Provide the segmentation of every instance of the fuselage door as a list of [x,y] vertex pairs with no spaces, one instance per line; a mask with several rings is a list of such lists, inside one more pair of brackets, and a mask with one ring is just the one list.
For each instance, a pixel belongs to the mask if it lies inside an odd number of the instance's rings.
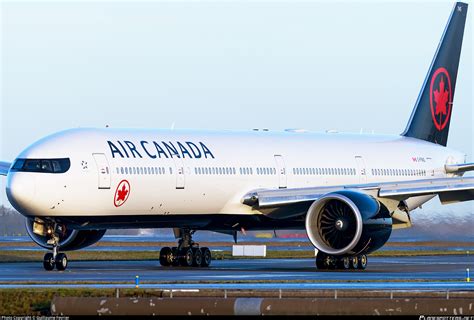
[[183,159],[177,158],[173,158],[173,160],[175,165],[176,185],[176,189],[184,189],[185,187],[185,171]]
[[364,158],[363,160],[362,156],[355,156],[356,163],[357,167],[357,175],[359,178],[359,183],[366,183],[367,181],[367,175],[365,163]]
[[274,157],[276,162],[277,168],[277,174],[279,177],[279,187],[280,189],[285,188],[287,188],[287,179],[285,162],[284,161],[283,156],[279,155],[275,155]]
[[111,171],[106,157],[105,154],[99,153],[93,153],[93,155],[96,165],[98,172],[98,188],[101,189],[110,189],[111,181]]

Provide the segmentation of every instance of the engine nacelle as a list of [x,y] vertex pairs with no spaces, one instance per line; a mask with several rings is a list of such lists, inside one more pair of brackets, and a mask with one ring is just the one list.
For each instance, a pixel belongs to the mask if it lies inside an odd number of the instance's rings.
[[309,238],[313,245],[319,250],[332,255],[353,255],[364,254],[372,252],[384,245],[389,238],[392,230],[392,220],[388,209],[381,203],[371,196],[357,191],[349,190],[343,190],[324,195],[313,203],[308,210],[306,217],[306,231]]
[[[61,251],[68,251],[81,249],[91,245],[97,242],[102,238],[106,231],[107,230],[74,230],[63,227],[61,232],[58,233],[59,237],[59,247]],[[40,246],[47,249],[52,249],[52,245],[48,244],[47,227],[44,223],[28,219],[26,219],[26,229],[31,239]]]

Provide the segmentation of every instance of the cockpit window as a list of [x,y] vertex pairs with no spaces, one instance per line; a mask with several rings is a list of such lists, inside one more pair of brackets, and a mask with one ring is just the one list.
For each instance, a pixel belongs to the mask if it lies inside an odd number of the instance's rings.
[[12,167],[12,171],[32,172],[51,173],[63,173],[69,170],[70,166],[70,158],[64,158],[62,159],[17,159]]

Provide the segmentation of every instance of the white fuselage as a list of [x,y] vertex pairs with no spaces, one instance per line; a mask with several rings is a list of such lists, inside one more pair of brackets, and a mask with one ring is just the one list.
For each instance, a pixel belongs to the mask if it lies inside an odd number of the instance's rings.
[[[64,173],[22,172],[12,170],[8,175],[7,194],[12,204],[25,216],[65,217],[70,216],[108,216],[112,221],[115,216],[149,215],[154,216],[192,214],[261,214],[249,206],[242,204],[242,197],[250,191],[262,188],[270,189],[325,186],[412,180],[446,176],[444,165],[448,163],[463,163],[466,157],[463,153],[431,143],[401,136],[355,135],[336,133],[319,134],[309,133],[253,131],[247,132],[218,131],[132,130],[106,128],[102,129],[74,129],[56,133],[33,144],[20,154],[17,159],[39,159],[70,158],[70,169]],[[122,180],[128,181],[126,202],[117,201],[117,189]],[[175,146],[177,154],[172,151]]]

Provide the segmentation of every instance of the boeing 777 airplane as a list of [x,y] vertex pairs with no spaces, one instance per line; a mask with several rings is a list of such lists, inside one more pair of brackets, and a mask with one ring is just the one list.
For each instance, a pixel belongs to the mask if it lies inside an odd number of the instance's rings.
[[193,242],[192,235],[199,230],[211,230],[236,236],[239,230],[305,229],[311,242],[317,250],[316,267],[322,269],[366,269],[367,255],[383,246],[394,229],[411,227],[410,212],[436,196],[444,204],[474,200],[474,178],[462,177],[466,171],[474,170],[474,163],[466,163],[466,154],[447,147],[460,54],[468,5],[460,2],[455,4],[405,131],[400,136],[329,133],[251,131],[247,132],[93,128],[72,129],[50,135],[30,145],[12,163],[0,162],[0,174],[7,176],[6,192],[11,205],[26,217],[27,231],[34,242],[48,250],[42,263],[46,270],[65,270],[69,261],[64,251],[82,249],[99,241],[108,228],[173,228],[179,245],[160,249],[159,262],[164,266],[210,266],[211,251]]

